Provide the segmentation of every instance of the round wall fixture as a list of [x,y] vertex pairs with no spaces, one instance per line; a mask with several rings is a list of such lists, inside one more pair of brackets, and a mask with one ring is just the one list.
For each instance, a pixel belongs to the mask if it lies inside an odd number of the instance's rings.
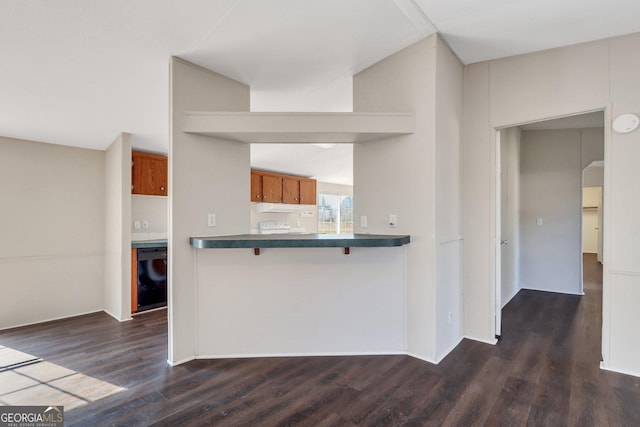
[[629,113],[618,116],[613,122],[612,125],[613,132],[624,134],[632,132],[638,128],[640,124],[640,118],[636,114]]

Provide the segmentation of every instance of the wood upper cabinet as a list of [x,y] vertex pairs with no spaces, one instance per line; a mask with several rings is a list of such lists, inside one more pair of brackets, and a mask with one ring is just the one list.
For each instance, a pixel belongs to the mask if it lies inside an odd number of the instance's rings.
[[300,178],[299,183],[299,199],[301,204],[315,205],[317,196],[316,193],[316,179]]
[[316,205],[316,180],[302,177],[252,170],[251,173],[251,201],[256,202],[284,203],[289,204],[303,204]]
[[262,177],[262,183],[263,195],[262,202],[282,203],[282,193],[283,189],[282,187],[283,179],[281,176],[269,174],[264,174]]
[[300,192],[300,182],[298,178],[292,177],[283,177],[283,185],[282,202],[289,204],[299,204]]
[[133,151],[132,154],[132,194],[141,194],[148,195],[167,196],[168,172],[168,163],[167,156]]
[[263,175],[253,170],[251,172],[251,202],[263,202],[263,192],[262,177]]

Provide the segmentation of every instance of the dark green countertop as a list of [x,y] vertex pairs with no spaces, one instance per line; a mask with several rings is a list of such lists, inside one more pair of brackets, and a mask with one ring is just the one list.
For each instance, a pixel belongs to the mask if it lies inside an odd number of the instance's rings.
[[158,240],[154,240],[132,241],[131,243],[131,247],[134,248],[150,248],[163,247],[167,247],[167,240],[165,239],[160,239]]
[[232,248],[283,248],[336,247],[340,248],[359,247],[387,247],[400,246],[410,243],[410,235],[386,235],[364,234],[275,234],[268,235],[249,234],[242,235],[191,237],[190,242],[191,246],[201,249]]

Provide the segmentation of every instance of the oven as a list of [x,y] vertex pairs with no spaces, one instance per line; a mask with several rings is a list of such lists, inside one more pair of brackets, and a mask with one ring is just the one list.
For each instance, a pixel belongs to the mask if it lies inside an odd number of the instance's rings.
[[154,248],[141,248],[137,249],[137,312],[163,307],[167,305],[167,247],[156,247]]

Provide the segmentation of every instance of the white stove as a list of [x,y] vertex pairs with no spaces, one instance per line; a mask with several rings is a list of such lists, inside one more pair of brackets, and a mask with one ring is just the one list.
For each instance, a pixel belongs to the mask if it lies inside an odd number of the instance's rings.
[[287,234],[291,232],[291,228],[289,223],[284,221],[263,221],[258,223],[259,229],[259,234]]

